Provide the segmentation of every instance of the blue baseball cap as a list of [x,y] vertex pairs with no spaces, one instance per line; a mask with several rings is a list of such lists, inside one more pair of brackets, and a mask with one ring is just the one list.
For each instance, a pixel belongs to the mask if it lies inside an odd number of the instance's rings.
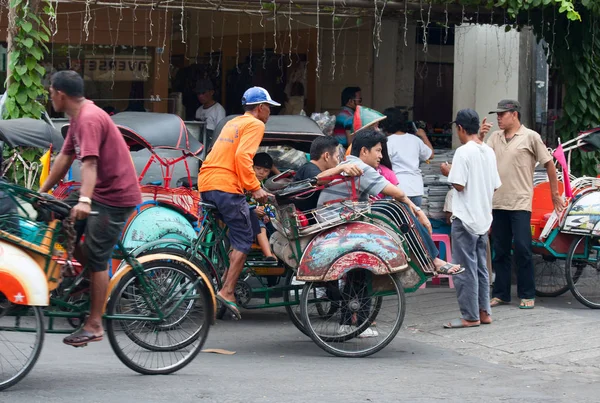
[[242,106],[249,105],[254,105],[264,103],[274,106],[281,106],[281,104],[273,101],[268,92],[268,91],[261,87],[251,87],[243,93],[242,102]]

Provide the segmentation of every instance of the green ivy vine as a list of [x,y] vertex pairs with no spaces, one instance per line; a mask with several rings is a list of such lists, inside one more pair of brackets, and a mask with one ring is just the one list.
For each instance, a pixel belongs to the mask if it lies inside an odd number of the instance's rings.
[[[13,35],[8,67],[10,74],[7,78],[7,92],[8,98],[5,105],[4,118],[10,119],[28,117],[39,119],[44,110],[42,103],[47,102],[47,93],[42,81],[46,72],[44,68],[40,63],[49,51],[45,43],[49,41],[50,31],[41,18],[36,14],[36,10],[31,8],[29,2],[24,0],[10,0],[9,4],[15,13]],[[48,15],[54,12],[50,1],[44,0],[45,6],[44,10]]]
[[[27,117],[38,119],[42,117],[48,97],[47,92],[43,84],[43,79],[46,73],[45,69],[41,64],[45,56],[49,51],[45,43],[49,41],[50,31],[40,16],[38,9],[42,5],[45,15],[54,16],[54,10],[49,0],[43,0],[35,3],[28,0],[10,0],[9,4],[14,18],[9,23],[9,29],[12,35],[9,52],[8,76],[6,81],[7,95],[3,111],[2,119],[13,119]],[[7,178],[21,185],[37,188],[37,181],[32,181],[31,176],[33,172],[39,173],[39,169],[34,169],[40,157],[45,150],[23,147],[16,150],[5,147],[2,151],[4,160],[9,161],[17,153],[23,160],[15,159],[6,173]]]

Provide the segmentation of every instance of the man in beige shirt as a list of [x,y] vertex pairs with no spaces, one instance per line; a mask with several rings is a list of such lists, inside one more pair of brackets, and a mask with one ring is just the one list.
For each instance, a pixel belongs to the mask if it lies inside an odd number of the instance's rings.
[[514,256],[518,271],[517,291],[521,309],[530,309],[534,307],[535,290],[534,271],[532,259],[530,222],[531,216],[533,192],[533,174],[537,162],[546,168],[550,184],[554,207],[557,212],[564,210],[564,201],[558,191],[557,175],[552,157],[538,133],[523,126],[521,121],[520,103],[513,100],[503,100],[498,103],[497,109],[488,113],[497,113],[499,130],[492,133],[486,143],[495,151],[498,169],[502,185],[494,194],[493,203],[492,241],[495,254],[493,261],[493,267],[496,274],[491,303],[491,307],[511,303],[511,250],[514,246]]

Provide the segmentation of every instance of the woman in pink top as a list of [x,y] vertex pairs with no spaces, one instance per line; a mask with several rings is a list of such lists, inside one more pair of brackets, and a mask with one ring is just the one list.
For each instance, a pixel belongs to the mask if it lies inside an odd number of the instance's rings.
[[[392,168],[391,160],[390,160],[387,149],[387,145],[383,143],[382,152],[382,158],[380,164],[378,168],[378,172],[394,186],[398,186],[399,182]],[[381,193],[376,197],[380,200],[386,197]]]

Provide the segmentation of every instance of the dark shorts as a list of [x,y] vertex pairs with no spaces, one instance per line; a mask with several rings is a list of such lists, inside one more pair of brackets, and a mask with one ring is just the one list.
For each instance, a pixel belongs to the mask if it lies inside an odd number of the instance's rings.
[[[85,235],[82,252],[87,258],[87,266],[91,271],[96,272],[107,270],[108,266],[108,262],[119,239],[124,226],[126,222],[132,213],[135,207],[114,207],[92,201],[92,211],[99,213],[96,215],[91,215],[85,220],[80,220],[75,223],[75,228],[77,232],[77,239],[80,239],[82,235]],[[65,199],[66,203],[72,206],[78,204],[79,193],[75,191]]]
[[251,212],[245,196],[240,194],[233,194],[214,190],[201,193],[201,199],[217,206],[219,217],[227,226],[229,231],[229,238],[232,248],[245,254],[250,252],[253,242],[255,236],[260,233],[259,221],[255,213]]

